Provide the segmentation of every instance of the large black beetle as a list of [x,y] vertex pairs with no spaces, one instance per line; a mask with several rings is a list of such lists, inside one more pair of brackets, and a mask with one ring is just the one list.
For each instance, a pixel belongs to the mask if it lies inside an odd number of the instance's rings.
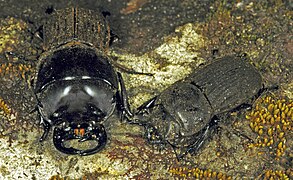
[[[38,70],[33,85],[34,92],[38,102],[36,108],[40,121],[45,131],[40,139],[42,142],[47,136],[51,128],[54,127],[53,134],[53,143],[58,150],[64,153],[70,154],[89,155],[97,152],[103,148],[107,141],[107,134],[104,124],[116,108],[123,115],[127,115],[131,116],[128,106],[125,88],[123,82],[121,75],[114,70],[110,62],[111,60],[105,53],[109,46],[111,39],[111,35],[110,28],[106,20],[101,14],[97,14],[89,10],[74,8],[69,8],[54,12],[43,28],[43,35],[45,52],[40,56],[39,61]],[[68,146],[67,142],[76,139],[80,142],[89,141],[94,142],[94,146],[84,149]]]
[[179,151],[176,157],[180,158],[189,153],[196,152],[201,148],[204,143],[210,136],[218,123],[219,117],[220,116],[240,106],[244,103],[248,103],[262,88],[262,78],[259,72],[250,64],[246,58],[242,57],[227,56],[217,60],[210,64],[199,69],[192,73],[186,78],[175,83],[161,93],[140,106],[134,116],[132,123],[138,124],[144,126],[146,131],[146,137],[149,142],[159,144],[170,144],[174,149]]

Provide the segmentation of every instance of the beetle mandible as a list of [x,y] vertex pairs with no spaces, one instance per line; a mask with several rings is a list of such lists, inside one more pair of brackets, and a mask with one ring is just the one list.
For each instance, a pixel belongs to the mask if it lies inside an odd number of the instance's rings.
[[[68,8],[54,12],[44,25],[43,30],[44,52],[39,58],[38,70],[33,85],[34,94],[37,100],[36,110],[40,119],[44,132],[40,140],[43,141],[47,136],[53,126],[53,141],[55,148],[64,153],[69,154],[89,155],[100,151],[105,145],[107,141],[107,136],[105,123],[116,108],[121,114],[126,116],[131,114],[128,106],[126,92],[121,75],[113,69],[110,58],[106,55],[111,39],[111,32],[107,21],[103,15],[92,11],[79,8]],[[70,147],[65,143],[76,139],[80,142],[89,141],[95,143],[94,147],[83,149]]]
[[229,112],[246,103],[259,93],[262,89],[262,78],[259,72],[250,64],[246,58],[242,57],[226,56],[214,61],[210,64],[200,68],[184,79],[176,82],[158,95],[146,102],[138,108],[131,122],[145,127],[145,135],[150,143],[159,144],[170,144],[173,148],[181,151],[177,156],[179,159],[188,153],[197,152],[211,135],[218,123],[219,116]]

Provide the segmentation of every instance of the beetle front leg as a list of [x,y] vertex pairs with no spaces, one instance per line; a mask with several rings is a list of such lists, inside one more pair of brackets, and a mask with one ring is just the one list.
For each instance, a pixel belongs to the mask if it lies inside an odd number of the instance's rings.
[[211,136],[210,135],[214,133],[216,128],[218,127],[218,122],[221,120],[216,116],[214,116],[211,120],[202,130],[186,139],[186,141],[191,142],[189,146],[185,147],[176,147],[174,144],[170,143],[176,155],[178,161],[179,161],[185,156],[189,153],[190,154],[195,154],[204,146],[207,141]]
[[37,111],[38,112],[38,116],[40,121],[40,123],[43,127],[44,132],[43,133],[39,140],[41,142],[45,140],[46,139],[51,128],[51,124],[47,121],[42,113],[41,109],[40,111],[40,106],[38,105],[34,111]]
[[131,111],[129,106],[128,99],[127,95],[126,90],[122,76],[119,72],[117,73],[120,86],[121,89],[119,93],[118,102],[121,107],[120,108],[122,112],[121,118],[123,119],[125,116],[127,119],[131,119],[133,116],[133,115]]
[[156,96],[151,99],[145,102],[139,107],[137,109],[135,113],[131,119],[130,120],[129,119],[130,123],[137,124],[141,126],[146,126],[150,123],[149,120],[148,116],[150,116],[152,110],[156,105],[156,101],[158,97],[159,96]]
[[43,129],[44,131],[40,139],[38,140],[41,142],[45,140],[46,139],[51,128],[51,126],[49,122],[43,120],[42,125],[43,125]]
[[158,133],[157,129],[151,126],[145,126],[145,136],[149,142],[149,143],[154,144],[163,144],[164,141],[163,140],[162,136]]

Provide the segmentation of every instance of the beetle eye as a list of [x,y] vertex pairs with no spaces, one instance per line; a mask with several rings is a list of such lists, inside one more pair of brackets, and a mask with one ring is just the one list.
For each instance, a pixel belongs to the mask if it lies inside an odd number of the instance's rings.
[[96,110],[92,112],[92,113],[100,117],[102,117],[106,115],[99,109]]
[[71,127],[69,126],[65,128],[64,127],[64,131],[70,131],[71,129]]
[[87,107],[87,112],[88,114],[92,114],[100,118],[105,117],[105,113],[100,109],[94,105],[92,104],[88,104]]
[[54,122],[54,124],[58,124],[64,122],[64,117],[66,114],[68,107],[69,106],[62,106],[60,107],[48,118]]
[[60,113],[56,112],[54,112],[53,115],[54,118],[56,118],[60,116]]

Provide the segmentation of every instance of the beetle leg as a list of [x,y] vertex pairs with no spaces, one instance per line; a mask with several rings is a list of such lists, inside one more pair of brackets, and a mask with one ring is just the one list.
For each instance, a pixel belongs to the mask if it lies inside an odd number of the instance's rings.
[[213,133],[217,126],[219,121],[219,118],[216,116],[214,116],[208,124],[200,131],[191,137],[195,140],[192,144],[185,148],[179,147],[177,147],[168,142],[172,147],[176,155],[178,161],[179,161],[185,156],[189,153],[190,154],[194,154],[198,152],[209,138],[212,136],[209,136]]
[[146,131],[145,135],[147,139],[150,142],[148,143],[155,144],[163,144],[162,136],[156,131],[158,130],[151,126],[147,126],[146,124],[145,129]]
[[128,99],[125,86],[124,83],[124,82],[120,73],[119,72],[117,73],[120,86],[121,90],[119,96],[120,94],[120,101],[122,101],[118,103],[120,103],[122,107],[121,106],[122,110],[123,114],[122,113],[122,118],[125,118],[123,117],[124,115],[127,119],[133,117],[133,115],[131,111],[129,106]]
[[140,114],[149,113],[149,109],[153,108],[154,107],[158,96],[156,96],[152,98],[144,103],[139,107],[137,108],[137,112],[134,114]]
[[29,112],[32,113],[36,112],[38,113],[39,121],[40,119],[40,124],[42,124],[44,132],[43,133],[39,140],[41,142],[45,140],[46,139],[51,128],[51,124],[47,121],[44,115],[41,110],[41,109],[43,106],[36,94],[35,95],[35,96],[37,100],[38,103],[37,104],[34,109]]
[[41,142],[45,139],[46,139],[51,128],[51,126],[49,122],[43,120],[43,123],[42,123],[44,131],[40,139],[38,140]]
[[167,141],[163,140],[162,136],[159,134],[156,128],[150,125],[144,125],[145,131],[144,137],[147,139],[148,143],[150,143],[154,147],[160,151],[160,152],[166,148]]
[[141,106],[137,108],[137,111],[129,121],[129,123],[132,123],[137,124],[143,126],[147,126],[148,122],[145,117],[146,115],[147,117],[150,113],[150,109],[151,111],[156,104],[156,101],[158,96],[156,96],[142,104]]
[[120,70],[120,71],[130,74],[146,75],[147,76],[154,76],[154,75],[153,73],[149,73],[139,72],[136,71],[131,68],[125,66],[118,63],[117,62],[117,61],[110,59],[111,63],[112,64],[117,68],[121,69]]
[[252,106],[253,105],[248,103],[244,103],[231,110],[231,113],[236,112],[237,112],[243,109],[246,110],[251,110]]
[[44,132],[43,133],[39,140],[41,142],[45,140],[46,139],[51,128],[51,124],[47,121],[42,112],[40,109],[42,107],[40,103],[39,103],[32,112],[38,111],[36,112],[38,112],[38,116],[40,121],[40,124],[42,124]]

